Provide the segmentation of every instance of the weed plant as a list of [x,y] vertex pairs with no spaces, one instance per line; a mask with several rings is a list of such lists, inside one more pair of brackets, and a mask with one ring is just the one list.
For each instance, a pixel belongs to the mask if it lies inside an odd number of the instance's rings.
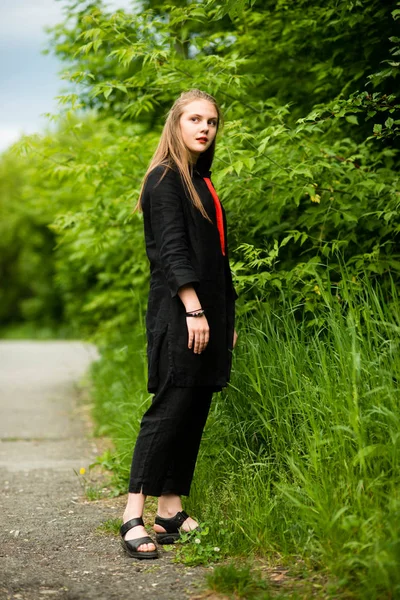
[[[363,280],[353,281],[344,273],[340,284],[326,288],[319,284],[319,316],[310,320],[300,306],[294,306],[282,295],[279,310],[265,303],[256,313],[242,315],[238,322],[239,340],[234,352],[233,374],[230,386],[215,396],[203,438],[190,496],[184,506],[210,527],[208,543],[221,548],[221,554],[296,557],[325,570],[338,582],[337,597],[343,588],[355,598],[400,598],[400,542],[399,451],[400,435],[399,382],[400,372],[399,345],[400,322],[399,301],[394,285],[384,291],[367,276]],[[95,367],[96,395],[96,413],[101,422],[100,429],[113,436],[116,444],[114,468],[122,488],[127,479],[132,451],[141,416],[150,398],[145,389],[143,363],[133,357],[144,358],[137,336],[135,344],[125,346],[123,361],[104,360]]]

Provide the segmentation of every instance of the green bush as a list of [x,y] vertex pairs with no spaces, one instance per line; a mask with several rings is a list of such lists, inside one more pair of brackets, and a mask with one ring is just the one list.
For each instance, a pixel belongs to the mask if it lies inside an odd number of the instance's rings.
[[[356,279],[366,268],[378,281],[398,280],[400,264],[398,247],[399,211],[398,167],[399,101],[395,86],[399,46],[395,31],[400,9],[375,1],[351,3],[331,0],[324,4],[301,1],[289,7],[286,2],[234,1],[227,3],[210,0],[164,6],[147,0],[142,11],[109,13],[101,6],[69,4],[65,22],[49,30],[49,48],[68,63],[64,77],[74,83],[74,91],[60,97],[59,132],[42,137],[24,138],[13,150],[36,158],[30,170],[25,157],[21,159],[28,183],[25,197],[56,237],[55,254],[41,265],[43,285],[30,290],[25,308],[18,308],[19,315],[36,316],[46,304],[44,288],[52,282],[57,288],[56,314],[81,334],[106,343],[134,325],[146,294],[148,268],[144,252],[141,215],[131,214],[146,167],[157,143],[166,111],[180,91],[193,87],[205,88],[219,99],[226,117],[226,126],[217,148],[213,179],[228,213],[232,263],[243,312],[251,311],[259,300],[279,301],[282,289],[310,314],[310,321],[324,319],[315,290],[318,280],[338,284],[343,261]],[[23,293],[17,277],[8,276],[10,299]],[[15,198],[3,192],[1,202],[9,211]],[[43,256],[48,254],[46,247],[52,240],[39,238]],[[23,213],[29,224],[37,218]],[[34,263],[28,274],[40,270]],[[4,264],[11,262],[3,249]]]

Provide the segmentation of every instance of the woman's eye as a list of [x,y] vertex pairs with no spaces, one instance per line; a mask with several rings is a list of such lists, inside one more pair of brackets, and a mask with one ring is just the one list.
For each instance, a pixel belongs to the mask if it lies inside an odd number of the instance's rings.
[[[210,122],[209,120],[209,124],[215,126],[217,125],[217,122],[216,121],[212,121]],[[192,122],[193,121],[197,121],[198,119],[198,117],[191,117]]]

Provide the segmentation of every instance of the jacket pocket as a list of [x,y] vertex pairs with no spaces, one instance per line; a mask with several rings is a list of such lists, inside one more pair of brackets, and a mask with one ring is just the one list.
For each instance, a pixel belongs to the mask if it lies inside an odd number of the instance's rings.
[[[160,361],[162,352],[165,352],[165,356],[161,357],[166,369],[168,365],[168,349],[166,345],[168,341],[167,339],[168,325],[166,325],[163,329],[154,331],[148,331],[147,358],[148,356],[148,387],[156,389],[158,387],[160,374]],[[165,346],[163,346],[165,341]]]

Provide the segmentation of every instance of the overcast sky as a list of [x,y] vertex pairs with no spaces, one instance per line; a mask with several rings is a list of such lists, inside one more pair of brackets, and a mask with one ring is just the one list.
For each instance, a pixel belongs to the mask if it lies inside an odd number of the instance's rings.
[[[67,82],[61,79],[58,74],[66,65],[51,55],[43,55],[40,51],[47,47],[47,36],[43,29],[45,25],[53,25],[63,21],[63,0],[0,0],[0,153],[23,133],[28,134],[42,131],[47,121],[40,113],[57,112],[57,101],[53,98],[61,93]],[[132,0],[106,0],[106,4],[110,9],[121,8],[129,8],[132,4]]]

